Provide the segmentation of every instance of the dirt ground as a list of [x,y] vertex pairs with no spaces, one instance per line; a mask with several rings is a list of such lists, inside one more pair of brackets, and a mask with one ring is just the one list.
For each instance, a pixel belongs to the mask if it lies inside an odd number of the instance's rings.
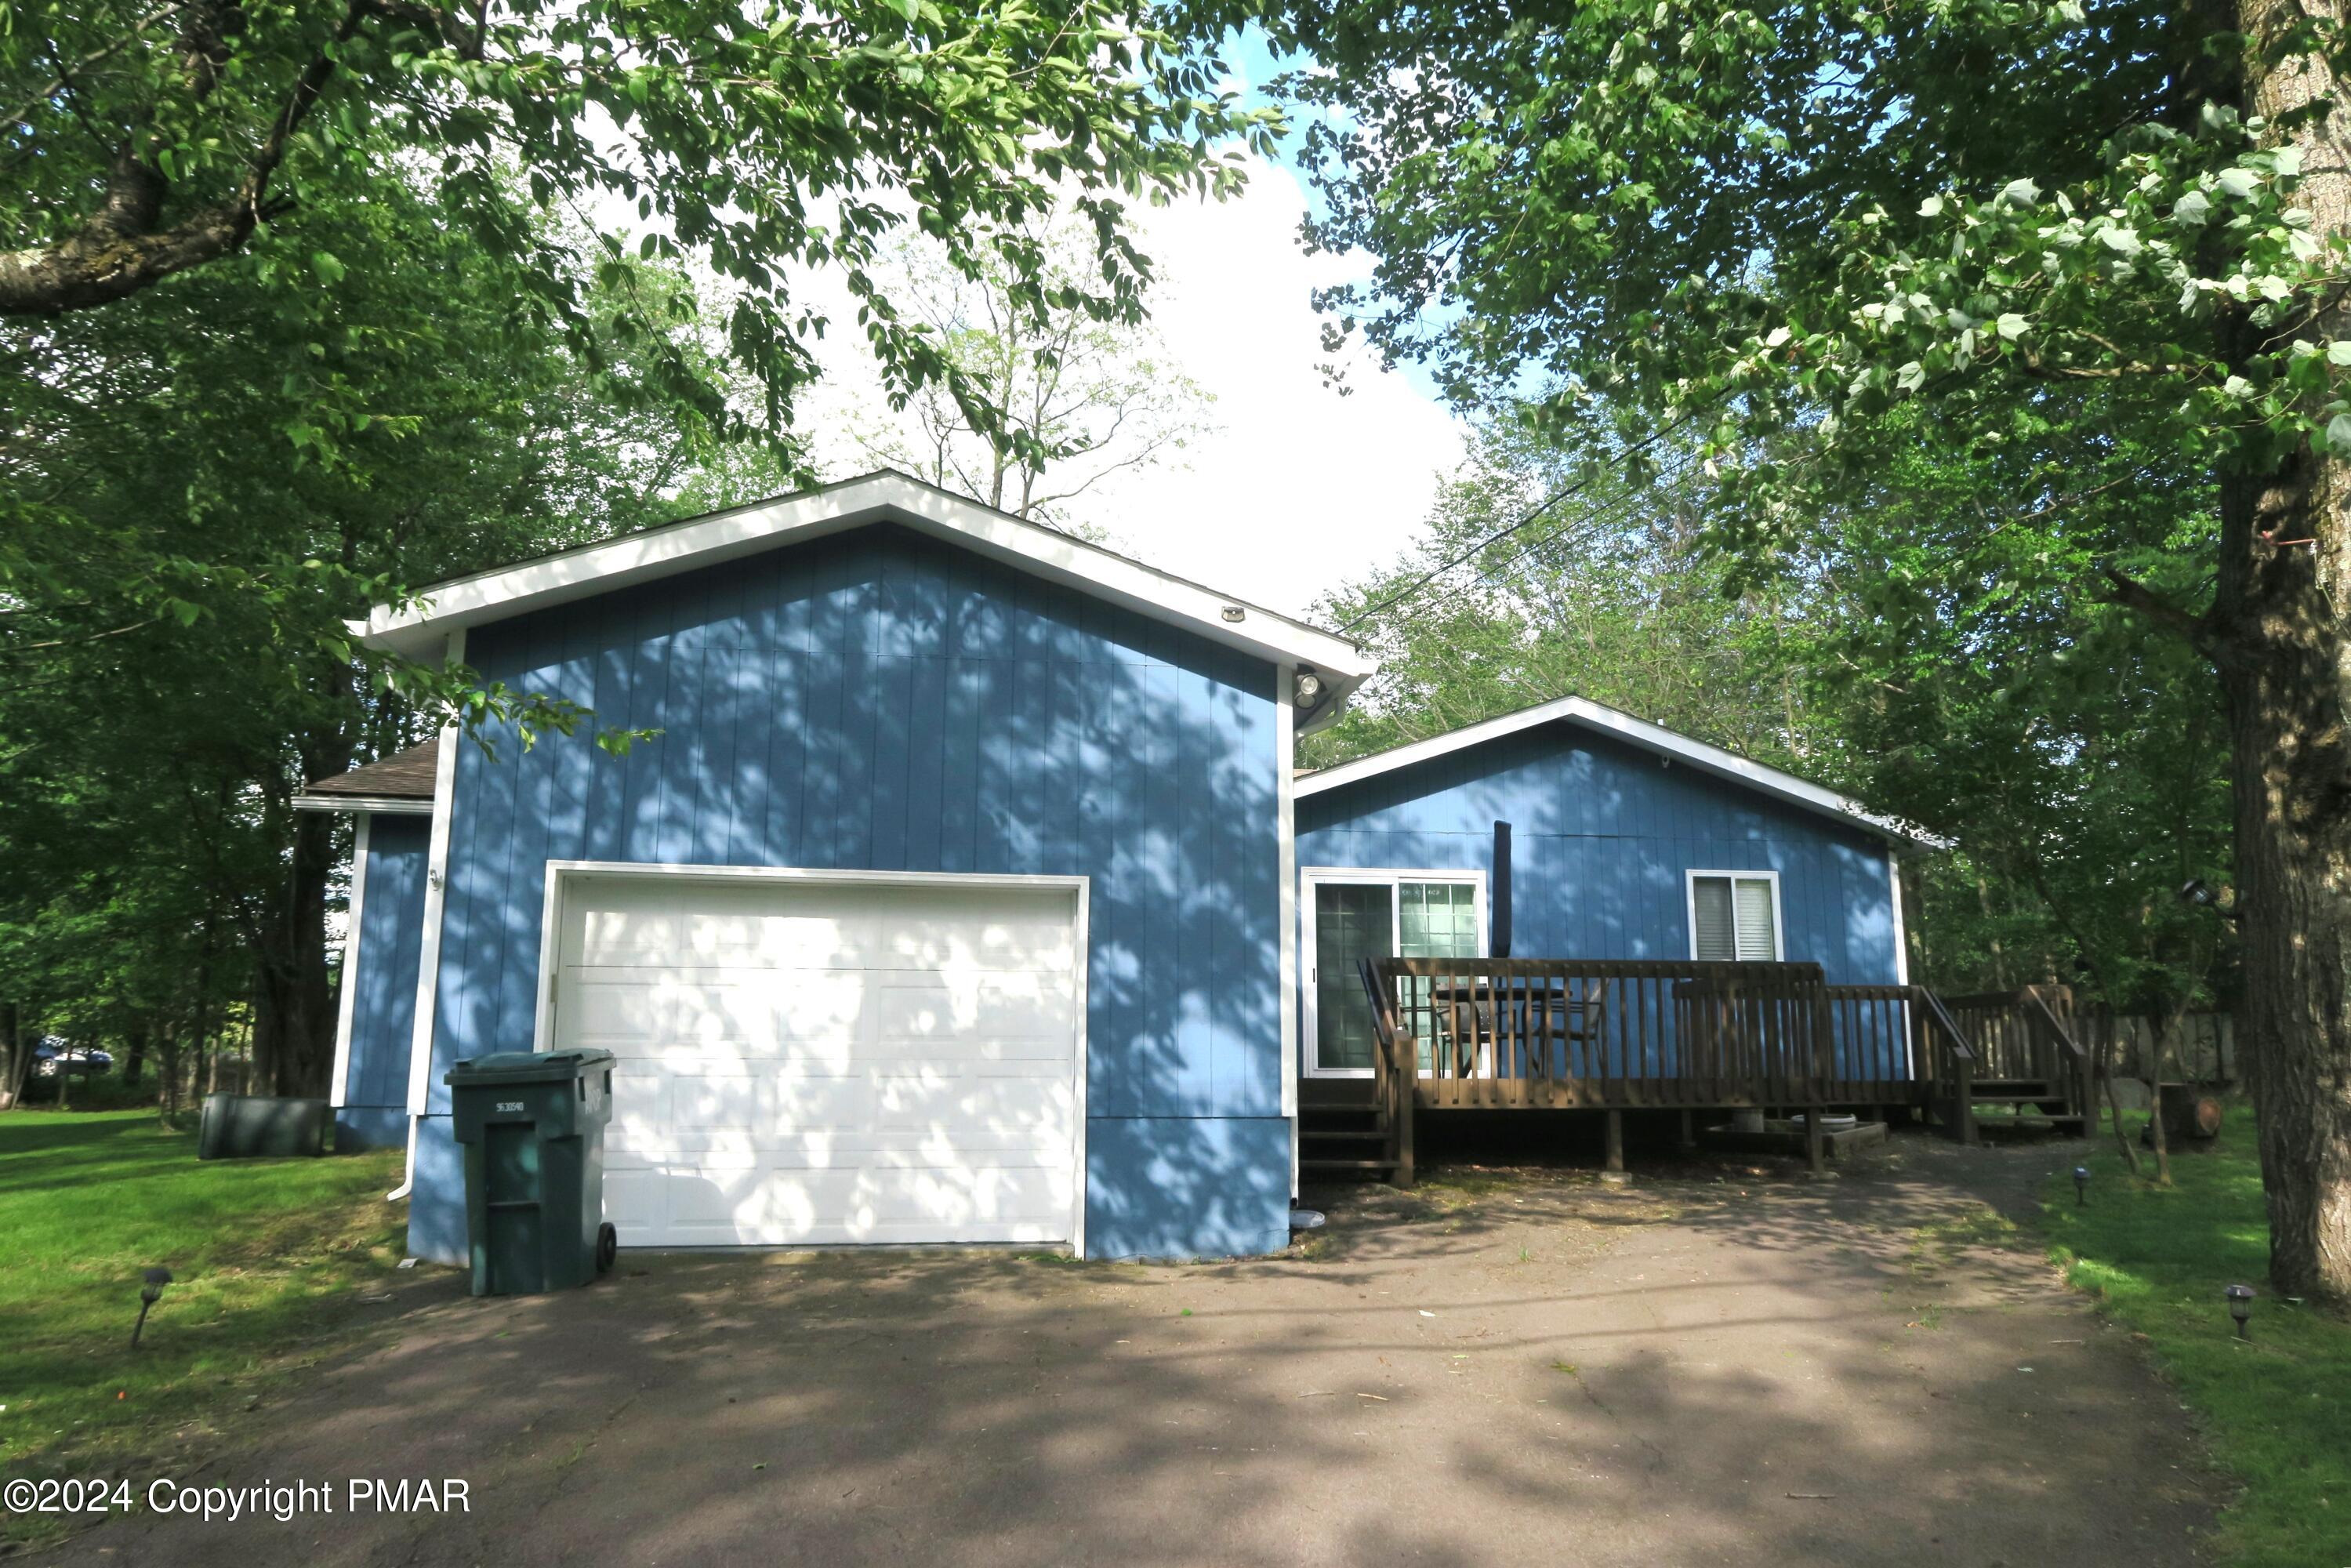
[[[1959,1151],[1919,1135],[1822,1181],[1781,1166],[1689,1165],[1612,1190],[1578,1173],[1452,1171],[1406,1195],[1374,1186],[1328,1194],[1330,1227],[1276,1259],[1178,1267],[1102,1265],[987,1251],[625,1255],[615,1277],[559,1297],[472,1301],[446,1271],[405,1285],[362,1350],[274,1409],[256,1445],[178,1479],[215,1485],[331,1481],[338,1512],[229,1523],[131,1514],[37,1557],[43,1563],[702,1563],[1701,1564],[1963,1564],[1977,1568],[2186,1564],[2223,1487],[2199,1466],[2182,1410],[2118,1332],[2104,1329],[2031,1249],[2001,1246],[1992,1206],[2014,1208],[2073,1145]],[[455,1514],[341,1511],[349,1477],[463,1478],[471,1509]]]

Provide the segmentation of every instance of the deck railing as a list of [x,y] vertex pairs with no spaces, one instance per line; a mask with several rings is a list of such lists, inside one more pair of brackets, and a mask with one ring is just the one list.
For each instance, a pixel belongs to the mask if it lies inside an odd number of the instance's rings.
[[1973,1092],[1983,1070],[1964,1025],[1927,988],[1907,985],[1828,986],[1818,964],[1460,958],[1366,958],[1358,971],[1372,1001],[1375,1037],[1374,1106],[1391,1134],[1386,1155],[1409,1180],[1413,1107],[1624,1109],[1911,1103],[1926,1106],[1954,1137],[1974,1141]]
[[1806,1105],[1871,1100],[1886,1084],[1911,1077],[1903,1052],[1865,1032],[1892,1028],[1888,1014],[1852,998],[1841,1022],[1818,964],[1513,959],[1385,958],[1367,961],[1367,980],[1395,1033],[1398,1056],[1410,1050],[1421,1103],[1441,1107]]
[[2094,1101],[2093,1058],[2074,1039],[2067,1021],[2073,1010],[2071,989],[2061,986],[2030,986],[2012,992],[1984,993],[1950,998],[1949,1008],[1976,1046],[1978,1080],[1986,1082],[2047,1086],[2050,1098],[2066,1098],[2085,1114]]

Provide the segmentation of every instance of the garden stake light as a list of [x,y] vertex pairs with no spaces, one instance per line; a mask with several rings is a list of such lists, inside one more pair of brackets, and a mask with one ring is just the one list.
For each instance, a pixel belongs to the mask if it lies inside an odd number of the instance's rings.
[[163,1287],[172,1281],[173,1276],[167,1267],[150,1267],[144,1272],[141,1293],[141,1306],[131,1343],[133,1349],[138,1347],[147,1313],[161,1297]]
[[2230,1313],[2235,1323],[2237,1335],[2241,1339],[2249,1339],[2248,1325],[2252,1303],[2256,1293],[2253,1288],[2241,1284],[2231,1284],[2224,1289]]
[[2078,1166],[2074,1168],[2073,1177],[2077,1192],[2077,1207],[2086,1206],[2086,1191],[2091,1174],[2089,1167],[2085,1166]]

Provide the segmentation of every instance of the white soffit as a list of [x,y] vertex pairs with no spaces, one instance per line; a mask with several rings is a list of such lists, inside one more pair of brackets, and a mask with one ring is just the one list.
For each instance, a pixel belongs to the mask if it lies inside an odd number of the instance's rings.
[[1294,786],[1300,800],[1552,722],[1567,721],[1616,737],[1672,760],[1748,787],[1785,802],[1846,821],[1888,839],[1928,847],[1948,847],[1948,841],[1865,809],[1858,802],[1802,779],[1580,696],[1572,695],[1301,776]]
[[368,643],[414,658],[436,656],[445,633],[877,522],[894,522],[1029,573],[1268,660],[1311,665],[1341,697],[1376,668],[1376,660],[1346,639],[1154,569],[1065,534],[989,508],[894,472],[885,471],[819,489],[649,529],[432,586],[411,606],[380,606],[352,630]]

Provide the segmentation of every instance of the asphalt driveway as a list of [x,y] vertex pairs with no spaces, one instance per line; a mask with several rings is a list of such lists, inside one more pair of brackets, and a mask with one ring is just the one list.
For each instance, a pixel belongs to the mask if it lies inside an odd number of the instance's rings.
[[2220,1490],[2197,1461],[2183,1414],[2119,1333],[2103,1329],[2030,1253],[1997,1245],[1982,1202],[2014,1203],[2068,1148],[1962,1152],[1917,1137],[1874,1165],[1820,1182],[1742,1168],[1610,1190],[1582,1177],[1524,1176],[1340,1194],[1322,1237],[1277,1259],[1175,1268],[1083,1264],[996,1252],[626,1256],[614,1278],[561,1297],[473,1301],[447,1272],[406,1285],[367,1348],[256,1421],[259,1443],[187,1479],[224,1486],[328,1480],[341,1505],[350,1477],[463,1479],[466,1511],[307,1513],[287,1522],[127,1516],[42,1557],[87,1563],[668,1563],[1762,1564],[2185,1565]]

